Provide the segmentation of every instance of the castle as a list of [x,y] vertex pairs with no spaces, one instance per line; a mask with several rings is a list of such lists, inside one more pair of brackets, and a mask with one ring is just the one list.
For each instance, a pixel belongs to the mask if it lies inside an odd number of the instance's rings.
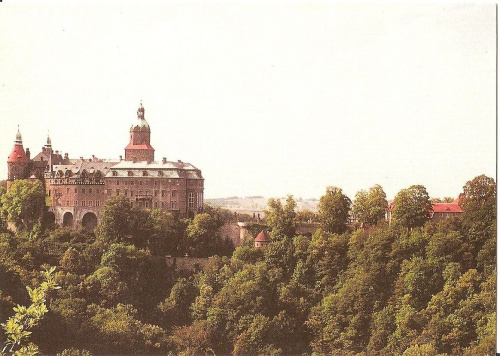
[[39,179],[43,182],[50,202],[48,220],[66,226],[81,226],[87,229],[94,229],[100,218],[102,205],[111,197],[121,195],[129,199],[132,206],[155,209],[162,209],[170,212],[179,217],[192,217],[203,210],[204,180],[200,170],[192,165],[181,161],[174,162],[168,161],[164,158],[160,161],[154,161],[155,149],[150,145],[151,129],[145,118],[145,110],[141,102],[137,114],[137,121],[130,127],[130,142],[125,148],[125,159],[121,156],[117,159],[99,159],[93,155],[91,159],[71,159],[65,154],[53,150],[50,137],[40,153],[31,160],[29,148],[24,150],[20,131],[18,130],[13,148],[8,158],[8,188],[16,179]]

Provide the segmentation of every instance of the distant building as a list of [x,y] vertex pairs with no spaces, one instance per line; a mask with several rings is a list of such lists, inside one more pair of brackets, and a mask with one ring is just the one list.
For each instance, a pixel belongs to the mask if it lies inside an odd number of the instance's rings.
[[[429,217],[433,220],[441,220],[446,218],[460,216],[463,212],[458,202],[463,198],[464,194],[460,194],[460,196],[451,203],[433,203],[432,205],[433,207]],[[387,212],[387,218],[389,225],[392,221],[392,214],[394,207],[394,203],[392,202],[388,205]]]
[[254,247],[257,248],[261,248],[268,244],[272,242],[272,241],[267,231],[263,230],[257,235],[257,236],[254,240]]
[[451,203],[433,203],[433,210],[431,214],[431,219],[436,220],[441,220],[446,218],[460,216],[463,212],[462,208],[460,207],[459,202],[464,196],[464,194],[460,194],[460,196]]
[[18,130],[13,148],[8,158],[8,188],[16,179],[40,179],[44,184],[50,200],[49,214],[55,222],[67,226],[80,224],[87,228],[92,228],[96,226],[100,218],[101,209],[106,200],[113,196],[120,195],[127,197],[132,206],[167,210],[181,217],[192,217],[203,210],[204,181],[201,171],[193,165],[181,161],[171,162],[164,158],[160,161],[154,161],[155,150],[150,143],[151,129],[144,116],[145,111],[142,102],[137,112],[137,121],[130,127],[130,141],[125,150],[125,159],[99,159],[94,156],[89,159],[70,159],[67,153],[63,156],[57,151],[53,151],[50,137],[40,153],[30,160],[29,148],[24,151],[21,134]]

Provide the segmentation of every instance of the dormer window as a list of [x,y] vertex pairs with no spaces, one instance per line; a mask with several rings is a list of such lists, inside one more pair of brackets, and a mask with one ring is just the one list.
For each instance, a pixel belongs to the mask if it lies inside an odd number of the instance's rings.
[[148,172],[147,171],[143,171],[142,174],[142,176],[148,176]]
[[130,177],[134,175],[132,171],[128,171],[128,176]]
[[163,175],[163,171],[158,171],[158,176],[162,177]]
[[112,176],[116,177],[117,175],[118,177],[118,172],[116,171],[112,171]]

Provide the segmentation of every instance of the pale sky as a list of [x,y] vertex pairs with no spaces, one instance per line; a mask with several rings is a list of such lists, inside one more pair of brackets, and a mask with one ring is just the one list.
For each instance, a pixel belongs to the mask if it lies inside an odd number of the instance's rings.
[[135,120],[139,101],[143,102],[152,132],[151,144],[156,150],[156,159],[184,160],[203,170],[206,198],[258,195],[277,197],[293,194],[297,198],[319,198],[328,186],[340,186],[352,200],[356,192],[379,183],[391,200],[398,191],[413,184],[423,184],[432,197],[457,196],[467,181],[482,173],[495,178],[496,161],[495,62],[495,5],[416,4],[344,5],[328,2],[250,3],[100,2],[73,4],[43,1],[38,4],[5,0],[0,5],[0,100],[1,134],[0,149],[6,162],[0,165],[0,178],[7,179],[7,159],[20,124],[25,149],[29,147],[33,156],[41,150],[49,129],[53,147],[74,157],[117,158],[124,153],[130,126]]

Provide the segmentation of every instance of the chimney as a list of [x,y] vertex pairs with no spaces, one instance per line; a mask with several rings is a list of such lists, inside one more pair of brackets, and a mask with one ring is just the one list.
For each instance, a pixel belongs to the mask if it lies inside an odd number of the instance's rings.
[[180,160],[178,160],[178,163],[182,163],[182,161]]
[[26,148],[26,153],[25,151],[28,160],[30,160],[30,152],[29,148]]
[[55,154],[58,155],[59,153],[58,149],[57,151],[56,149]]
[[69,159],[69,157],[68,153],[65,153],[64,155],[64,159],[67,160]]
[[166,164],[167,160],[166,157],[163,157],[162,160],[162,164]]
[[120,161],[124,160],[123,159],[122,155],[120,155],[119,158]]
[[80,160],[84,161],[83,160],[83,157],[81,155]]

